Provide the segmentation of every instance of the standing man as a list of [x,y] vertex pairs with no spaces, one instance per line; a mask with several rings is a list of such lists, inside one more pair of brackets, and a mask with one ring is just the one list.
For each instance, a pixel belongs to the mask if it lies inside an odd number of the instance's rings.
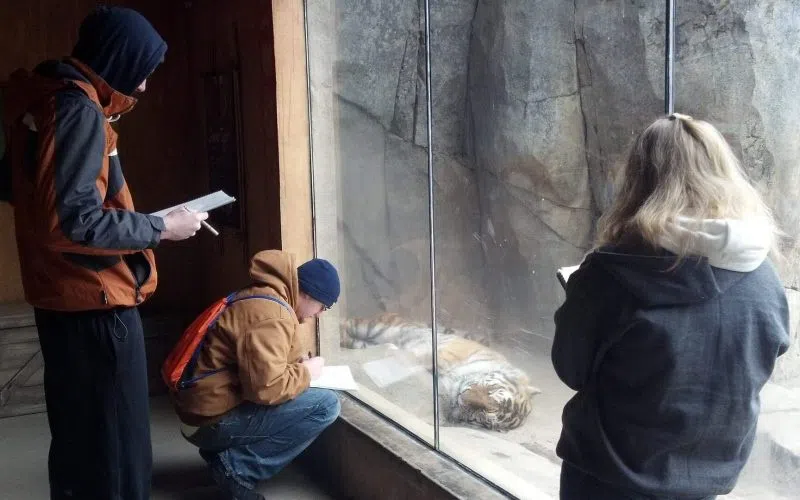
[[164,59],[166,44],[146,19],[132,9],[99,7],[83,21],[71,58],[41,63],[31,74],[21,69],[13,74],[4,99],[4,132],[7,140],[4,162],[10,172],[18,250],[26,300],[33,306],[45,365],[45,394],[52,439],[48,461],[51,499],[146,500],[149,496],[152,456],[150,439],[148,389],[142,325],[137,309],[156,289],[157,277],[152,249],[162,240],[182,240],[194,234],[207,214],[177,210],[162,218],[135,212],[117,153],[117,135],[110,125],[137,103],[132,94],[145,91],[147,78]]

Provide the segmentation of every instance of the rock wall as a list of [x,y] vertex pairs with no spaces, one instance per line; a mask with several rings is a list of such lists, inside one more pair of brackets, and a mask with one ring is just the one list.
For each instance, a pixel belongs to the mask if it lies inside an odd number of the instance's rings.
[[[611,198],[610,177],[634,135],[663,112],[664,4],[645,0],[446,0],[431,2],[431,64],[437,299],[441,321],[457,326],[484,329],[498,337],[511,330],[552,336],[552,314],[564,297],[553,275],[557,267],[578,262],[591,245],[596,220]],[[348,315],[391,310],[426,320],[430,314],[430,274],[428,224],[428,153],[424,19],[420,1],[354,0],[336,2],[332,98],[336,109],[328,125],[337,129],[339,251],[344,265]],[[800,249],[794,233],[800,219],[798,202],[800,101],[794,94],[800,72],[799,55],[800,8],[788,0],[678,1],[677,56],[675,62],[676,110],[709,120],[725,133],[787,231],[781,274],[792,295],[800,284]],[[800,375],[800,354],[794,349],[779,368],[779,378]],[[311,49],[317,21],[330,30],[330,18],[309,16]],[[311,13],[320,2],[309,1]]]
[[800,101],[795,92],[800,75],[798,38],[800,34],[800,5],[789,0],[733,0],[722,4],[708,0],[681,2],[678,10],[675,71],[676,109],[710,121],[720,129],[734,148],[747,171],[774,211],[786,236],[783,247],[783,258],[777,262],[789,298],[794,340],[792,350],[780,360],[775,377],[776,382],[800,376],[800,351],[795,324],[800,318],[800,296],[797,292],[800,278],[800,243],[796,237],[800,218],[800,152]]

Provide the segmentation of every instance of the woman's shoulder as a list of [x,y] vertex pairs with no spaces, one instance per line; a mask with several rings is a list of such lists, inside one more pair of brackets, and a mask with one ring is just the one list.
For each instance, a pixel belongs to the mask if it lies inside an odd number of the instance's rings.
[[768,295],[771,298],[777,297],[786,301],[786,293],[785,288],[776,268],[771,260],[767,259],[758,267],[752,271],[745,273],[745,278],[742,282],[742,286],[747,289],[753,291],[766,299]]

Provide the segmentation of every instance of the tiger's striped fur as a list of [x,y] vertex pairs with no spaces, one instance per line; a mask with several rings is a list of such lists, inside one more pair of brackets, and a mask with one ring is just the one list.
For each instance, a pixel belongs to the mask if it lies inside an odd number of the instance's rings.
[[[438,358],[440,397],[444,414],[450,422],[477,426],[502,432],[519,427],[524,423],[532,408],[532,397],[542,391],[530,384],[527,374],[509,363],[504,356],[452,329],[438,329]],[[380,344],[392,344],[413,354],[418,361],[427,367],[431,366],[431,334],[428,325],[404,320],[394,313],[384,313],[371,318],[352,318],[342,321],[340,332],[341,347],[357,349]]]

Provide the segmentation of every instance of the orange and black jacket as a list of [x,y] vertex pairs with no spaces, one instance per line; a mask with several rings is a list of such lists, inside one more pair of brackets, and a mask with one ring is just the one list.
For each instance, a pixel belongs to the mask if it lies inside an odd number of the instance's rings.
[[20,69],[14,73],[4,93],[3,125],[7,148],[3,160],[11,185],[10,200],[14,208],[15,229],[26,301],[35,307],[61,311],[77,311],[136,305],[147,299],[156,289],[157,276],[153,251],[165,227],[162,218],[136,212],[122,172],[117,149],[117,136],[110,123],[134,107],[136,100],[115,90],[89,67],[76,59],[44,62],[31,73]]

